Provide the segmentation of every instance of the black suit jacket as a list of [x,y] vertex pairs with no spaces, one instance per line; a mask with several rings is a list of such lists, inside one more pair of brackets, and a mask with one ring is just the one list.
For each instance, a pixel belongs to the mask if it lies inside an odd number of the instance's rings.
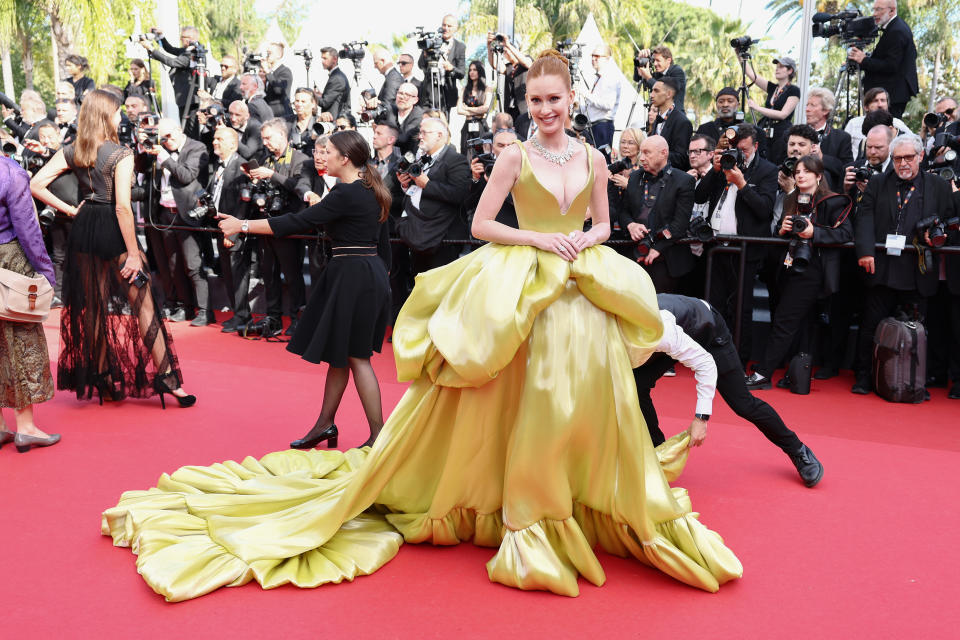
[[273,111],[266,102],[262,94],[257,94],[246,102],[250,113],[250,121],[257,120],[261,125],[274,117]]
[[266,74],[265,99],[275,117],[287,117],[293,114],[290,99],[290,94],[293,84],[293,74],[289,68],[281,64],[270,73]]
[[[921,274],[918,267],[917,253],[905,252],[899,257],[888,256],[885,251],[875,249],[875,243],[884,243],[888,233],[892,233],[896,226],[897,210],[897,187],[898,177],[893,170],[871,178],[861,199],[854,224],[856,252],[857,257],[875,257],[875,273],[867,276],[867,285],[884,285],[893,269],[912,272],[917,291],[924,296],[932,296],[938,287],[939,265],[935,254],[934,264],[926,266],[926,274]],[[925,174],[923,180],[921,218],[937,214],[942,221],[952,216],[954,210],[953,197],[950,184],[934,174]],[[907,236],[907,245],[914,241],[914,229],[902,230],[900,232]]]
[[326,84],[324,87],[319,105],[322,112],[330,112],[335,120],[342,113],[350,110],[350,89],[348,80],[345,74],[336,66],[330,73]]
[[[288,147],[287,151],[291,153],[289,161],[285,161],[283,156],[273,167],[274,173],[270,180],[286,193],[286,206],[282,213],[296,212],[306,207],[304,197],[313,187],[310,177],[310,173],[313,168],[313,160],[299,151]],[[264,150],[258,160],[261,167],[272,165],[270,160],[273,156]]]
[[690,167],[688,154],[689,144],[693,132],[692,125],[682,110],[675,105],[664,122],[660,135],[666,139],[669,151],[668,161],[671,166],[686,172]]
[[[671,237],[657,239],[652,247],[658,251],[666,262],[668,273],[674,278],[686,275],[695,265],[694,257],[686,246],[675,244],[676,240],[686,236],[694,202],[695,180],[692,176],[668,165],[664,169],[661,179],[663,183],[659,195],[650,212],[646,225],[655,234],[665,229],[669,230]],[[620,228],[626,232],[628,224],[639,221],[638,217],[643,205],[644,196],[643,181],[646,172],[639,170],[631,172],[626,190],[622,198],[619,213]]]
[[702,123],[697,129],[695,133],[706,135],[713,139],[715,143],[719,142],[722,132],[728,127],[738,124],[739,121],[734,118],[727,122],[724,122],[718,119]]
[[[684,110],[684,102],[686,83],[686,78],[685,73],[679,65],[675,64],[671,64],[665,72],[653,72],[650,79],[642,81],[649,91],[658,80],[664,77],[671,77],[678,85],[678,89],[674,99],[675,103],[680,110]],[[641,80],[636,59],[634,59],[634,82],[640,82]]]
[[169,179],[173,195],[178,211],[177,223],[195,227],[201,226],[201,222],[190,217],[186,214],[195,207],[197,203],[196,193],[207,184],[208,156],[206,147],[200,142],[187,137],[183,146],[180,150],[177,159],[171,157],[158,165],[158,170],[154,173],[155,185],[154,193],[159,197],[162,183],[163,172],[167,171],[170,175]]
[[[447,59],[453,67],[452,71],[443,73],[443,96],[447,110],[455,107],[458,100],[458,90],[457,85],[458,81],[464,78],[466,73],[465,52],[465,44],[454,38]],[[434,108],[439,108],[439,100],[437,96],[433,96],[430,88],[428,64],[422,52],[418,60],[418,67],[424,71],[425,78],[423,82],[426,87],[427,96],[421,90],[421,99],[426,98]]]
[[[819,203],[813,216],[814,232],[810,241],[813,259],[819,260],[822,268],[822,279],[819,297],[823,298],[838,291],[840,287],[840,274],[841,260],[849,255],[844,253],[845,249],[823,247],[817,246],[824,244],[840,244],[853,241],[854,233],[852,218],[852,201],[847,197],[838,194]],[[786,248],[777,247],[781,256],[785,256],[787,252]],[[782,216],[777,229],[781,226],[786,216]]]
[[838,192],[842,189],[844,174],[847,167],[852,165],[854,161],[850,135],[845,131],[828,127],[824,129],[819,145],[821,150],[823,163],[831,189]]
[[400,132],[395,145],[402,153],[410,152],[416,153],[418,146],[418,138],[420,125],[423,117],[424,111],[418,104],[413,106],[410,113],[400,126],[398,119],[398,112],[394,104],[386,119],[387,121]]
[[[240,88],[240,82],[239,78],[235,76],[225,87],[220,101],[224,108],[224,111],[228,109],[231,103],[237,100],[244,100]],[[211,82],[210,90],[214,89],[221,80],[221,77],[217,77]]]
[[471,184],[471,172],[466,158],[457,152],[452,145],[447,145],[444,151],[429,169],[428,174],[429,180],[421,195],[419,210],[414,207],[409,196],[404,198],[404,210],[407,215],[398,221],[397,230],[401,239],[415,251],[427,251],[437,248],[444,238],[454,237],[467,238],[467,232],[461,210],[461,206],[468,196]]
[[262,139],[260,133],[261,122],[251,118],[248,121],[246,126],[240,136],[238,152],[246,161],[259,156],[263,153]]
[[[948,289],[955,296],[960,296],[960,255],[952,254],[945,255],[946,265],[946,273]],[[948,233],[949,245],[954,246],[960,246],[960,231],[952,231]],[[954,216],[960,215],[960,191],[953,193]]]
[[862,87],[864,92],[875,87],[882,87],[888,91],[891,103],[904,103],[918,93],[918,82],[916,62],[917,52],[911,29],[898,15],[888,24],[870,56],[864,59],[860,66],[863,70]]
[[[747,185],[736,193],[735,211],[738,235],[761,237],[770,237],[773,217],[773,207],[778,187],[777,178],[778,168],[755,153],[753,158],[744,175]],[[700,203],[709,202],[709,213],[707,220],[711,220],[719,200],[726,187],[727,183],[724,173],[711,168],[700,181],[695,190],[695,202]],[[750,246],[746,257],[750,260],[760,260],[765,254],[762,246]]]
[[148,49],[148,56],[157,60],[170,69],[169,76],[174,90],[175,100],[181,112],[181,119],[193,113],[199,104],[199,99],[194,94],[191,105],[187,105],[192,74],[191,64],[193,59],[187,49],[171,45],[165,37],[160,39],[161,48]]
[[377,96],[380,103],[387,105],[394,105],[398,88],[404,82],[403,77],[395,67],[391,67],[385,76],[383,84]]

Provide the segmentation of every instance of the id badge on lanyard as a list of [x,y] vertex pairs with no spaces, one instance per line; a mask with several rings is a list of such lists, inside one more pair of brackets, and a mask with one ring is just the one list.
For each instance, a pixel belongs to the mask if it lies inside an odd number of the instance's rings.
[[911,198],[916,188],[913,185],[904,197],[897,191],[898,216],[896,233],[891,234],[887,234],[885,245],[887,255],[893,256],[897,256],[901,255],[906,243],[906,236],[900,233],[900,226],[905,209]]

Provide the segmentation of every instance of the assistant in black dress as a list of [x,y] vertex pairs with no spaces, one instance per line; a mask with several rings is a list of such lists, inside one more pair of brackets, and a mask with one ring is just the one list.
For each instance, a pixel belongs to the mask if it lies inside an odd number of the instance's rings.
[[306,436],[291,443],[292,448],[312,448],[324,440],[332,447],[337,445],[338,434],[334,419],[351,372],[370,427],[370,437],[362,446],[372,444],[383,424],[379,384],[370,362],[372,354],[380,351],[390,313],[390,284],[386,266],[390,263],[389,246],[385,222],[391,198],[377,171],[367,163],[372,154],[366,142],[355,130],[332,134],[327,144],[327,174],[341,180],[321,202],[302,211],[264,220],[243,221],[221,214],[220,228],[225,234],[246,233],[281,236],[312,232],[323,226],[332,243],[332,257],[314,285],[310,300],[302,313],[296,331],[287,348],[312,363],[329,363],[321,412],[313,428]]

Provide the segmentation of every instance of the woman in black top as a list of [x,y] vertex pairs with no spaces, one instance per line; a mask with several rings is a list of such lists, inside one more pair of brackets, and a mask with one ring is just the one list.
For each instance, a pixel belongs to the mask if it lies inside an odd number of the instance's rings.
[[387,267],[390,261],[386,222],[391,197],[378,172],[368,164],[372,152],[363,137],[356,131],[343,131],[332,134],[326,145],[326,173],[340,180],[319,203],[299,212],[262,220],[240,220],[221,213],[220,229],[226,235],[241,233],[283,236],[312,232],[323,225],[332,245],[332,258],[318,279],[287,349],[312,363],[329,362],[321,413],[313,428],[302,438],[291,443],[292,448],[310,449],[326,439],[329,447],[337,446],[338,434],[334,419],[351,372],[370,428],[370,437],[362,446],[372,445],[382,427],[383,419],[379,384],[370,361],[373,352],[381,349],[390,310],[390,289]]
[[147,105],[151,105],[151,95],[153,88],[153,83],[151,79],[149,70],[145,62],[140,59],[132,59],[130,63],[129,71],[131,79],[124,89],[123,94],[124,103],[129,96],[141,96]]
[[746,67],[746,74],[760,89],[766,92],[766,98],[763,108],[753,100],[748,98],[748,106],[762,116],[757,126],[767,135],[761,137],[760,146],[760,153],[775,165],[781,163],[786,156],[787,133],[792,125],[792,118],[800,99],[800,88],[792,84],[796,72],[792,59],[784,57],[773,61],[776,66],[774,83],[757,74],[749,62]]
[[64,66],[67,76],[66,80],[74,87],[76,104],[80,105],[85,95],[96,88],[94,81],[85,75],[89,68],[88,60],[85,57],[73,54],[68,56],[65,60]]
[[[836,292],[839,287],[841,249],[822,247],[818,245],[846,243],[853,240],[853,227],[849,215],[852,205],[848,196],[831,192],[824,176],[824,164],[818,156],[808,155],[799,159],[795,171],[796,189],[786,197],[778,233],[780,237],[791,239],[791,249],[782,252],[784,268],[780,276],[781,301],[777,307],[763,357],[748,380],[748,386],[752,388],[769,388],[773,371],[787,355],[798,333],[802,333],[818,301]],[[801,241],[809,250],[808,257],[802,261]],[[808,205],[799,204],[801,194],[807,197]],[[806,224],[798,225],[794,221],[802,217]]]
[[[58,364],[57,387],[76,391],[77,398],[90,398],[95,388],[100,399],[118,400],[127,396],[148,397],[157,392],[165,409],[164,394],[172,394],[182,408],[192,406],[197,400],[181,388],[182,379],[172,341],[157,312],[159,308],[151,289],[145,257],[136,239],[134,216],[130,204],[134,167],[132,151],[118,142],[117,129],[121,118],[119,97],[104,90],[91,90],[80,109],[76,142],[61,149],[31,180],[32,195],[74,219],[68,242],[62,286],[64,306],[61,315],[62,348]],[[69,206],[47,188],[58,175],[71,170],[77,178],[82,201],[78,207]]]
[[461,140],[460,149],[466,156],[469,152],[467,141],[481,136],[490,130],[485,119],[492,102],[492,92],[486,87],[484,66],[479,61],[475,60],[470,62],[467,74],[467,81],[464,86],[457,109],[458,113],[466,117],[461,133]]

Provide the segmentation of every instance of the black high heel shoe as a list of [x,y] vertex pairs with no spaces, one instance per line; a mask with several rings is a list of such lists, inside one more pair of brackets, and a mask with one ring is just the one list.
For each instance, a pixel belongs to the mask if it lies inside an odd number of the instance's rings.
[[159,395],[162,409],[165,409],[165,403],[164,394],[169,394],[175,398],[180,407],[186,408],[194,405],[198,399],[193,395],[178,396],[173,393],[174,389],[170,388],[166,383],[163,376],[157,376],[154,380],[153,388]]
[[109,401],[114,402],[122,400],[122,394],[117,390],[110,373],[101,373],[94,376],[91,384],[97,389],[99,405],[102,406],[105,398]]
[[338,430],[336,424],[332,424],[320,433],[312,437],[305,437],[294,441],[290,443],[290,448],[297,449],[311,449],[315,447],[321,442],[327,440],[327,448],[336,448],[338,441]]

